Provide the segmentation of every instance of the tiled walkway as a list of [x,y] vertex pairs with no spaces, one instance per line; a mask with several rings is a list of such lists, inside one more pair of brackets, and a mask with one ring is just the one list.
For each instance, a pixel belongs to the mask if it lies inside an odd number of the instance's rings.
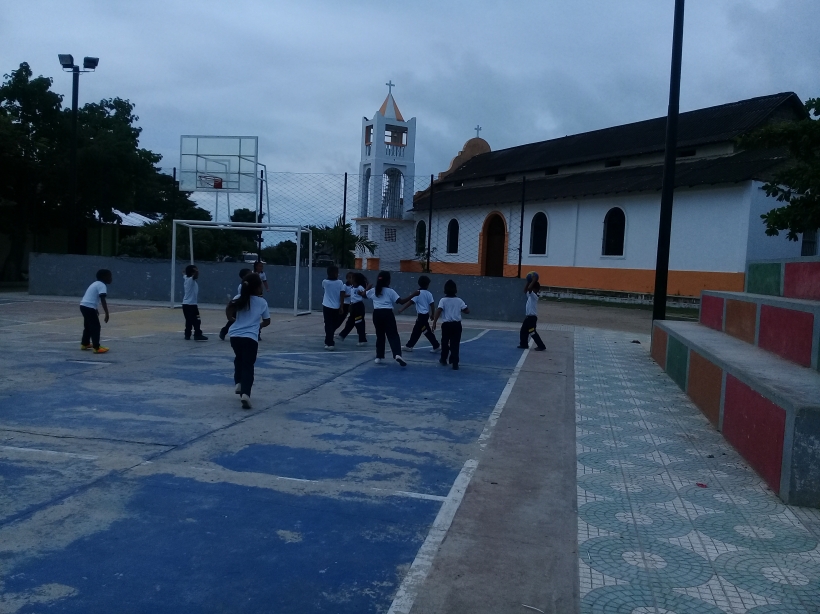
[[575,340],[576,406],[580,579],[583,614],[817,614],[820,610],[820,511],[784,506],[663,371],[652,361],[645,346],[633,343],[629,335],[577,329]]

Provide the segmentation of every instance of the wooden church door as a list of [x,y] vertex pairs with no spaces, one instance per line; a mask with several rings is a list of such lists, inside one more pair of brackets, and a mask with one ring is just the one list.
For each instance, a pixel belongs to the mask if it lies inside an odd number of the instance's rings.
[[501,217],[496,214],[491,217],[485,227],[484,245],[486,246],[484,252],[484,271],[485,276],[503,277],[504,265],[505,231],[505,226]]

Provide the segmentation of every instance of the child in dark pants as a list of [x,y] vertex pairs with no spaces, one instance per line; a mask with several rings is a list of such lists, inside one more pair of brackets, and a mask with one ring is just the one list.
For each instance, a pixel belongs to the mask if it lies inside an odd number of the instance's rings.
[[104,320],[107,324],[109,320],[109,312],[106,301],[107,291],[107,285],[111,284],[113,280],[111,270],[101,269],[96,272],[96,281],[91,284],[86,291],[80,303],[80,309],[83,316],[84,326],[81,342],[81,350],[93,350],[95,354],[107,353],[109,349],[100,345],[100,336],[101,328],[97,306],[99,301],[106,315]]
[[[337,323],[337,329],[343,325],[350,312],[352,293],[352,289],[354,282],[354,272],[348,272],[345,279],[344,286],[343,286],[345,294],[341,313]],[[342,341],[343,339],[340,334],[338,336]]]
[[332,265],[327,268],[327,279],[322,281],[322,286],[324,291],[323,302],[322,300],[325,335],[324,349],[331,351],[335,350],[334,333],[338,326],[339,319],[343,317],[343,302],[346,295],[344,282],[338,279],[338,266]]
[[254,366],[258,350],[258,340],[261,320],[261,327],[267,327],[270,323],[270,315],[267,301],[262,297],[263,287],[258,274],[250,273],[243,280],[240,294],[227,305],[226,315],[232,322],[230,329],[230,342],[235,355],[234,372],[235,392],[240,395],[240,399],[243,409],[251,409],[250,395],[254,379]]
[[448,280],[444,286],[445,297],[441,298],[430,328],[435,331],[437,321],[442,318],[441,355],[439,362],[445,367],[448,362],[448,357],[454,371],[459,369],[460,351],[460,342],[462,334],[461,313],[469,313],[469,309],[465,302],[456,296],[457,288],[454,280]]
[[[248,268],[244,268],[239,271],[240,283],[239,283],[235,297],[238,297],[241,293],[242,285],[242,281],[246,275],[252,271]],[[229,320],[223,328],[219,331],[219,338],[224,341],[226,336],[233,321]]]
[[546,347],[536,330],[537,320],[538,290],[540,290],[540,286],[537,273],[531,273],[527,275],[527,279],[524,290],[526,297],[525,319],[520,330],[520,338],[519,349],[528,349],[528,337],[531,335],[536,344],[536,351],[544,351]]
[[190,341],[192,328],[194,332],[194,340],[199,341],[206,341],[207,337],[202,334],[200,326],[200,316],[198,308],[198,287],[197,280],[199,273],[196,265],[188,265],[185,270],[184,283],[184,295],[182,303],[182,308],[185,319],[185,327],[184,338]]
[[363,300],[365,295],[365,288],[368,282],[362,273],[353,273],[353,279],[348,285],[350,300],[350,308],[347,322],[339,337],[343,342],[355,326],[358,334],[358,345],[361,346],[367,344],[367,339],[365,329],[365,308]]
[[[409,352],[412,352],[415,345],[423,333],[432,346],[431,353],[437,353],[441,346],[429,327],[431,312],[434,308],[434,299],[432,294],[428,290],[430,282],[429,276],[421,276],[418,281],[419,289],[411,297],[411,302],[415,304],[417,318],[409,340],[404,349]],[[409,307],[410,303],[406,303],[399,311],[400,314]]]
[[400,366],[405,367],[406,363],[401,354],[401,343],[393,310],[393,304],[406,304],[411,297],[402,298],[390,287],[391,277],[389,272],[381,271],[378,275],[375,288],[371,288],[367,290],[366,296],[373,301],[373,321],[376,332],[376,364],[385,364],[385,341],[389,342],[394,359]]

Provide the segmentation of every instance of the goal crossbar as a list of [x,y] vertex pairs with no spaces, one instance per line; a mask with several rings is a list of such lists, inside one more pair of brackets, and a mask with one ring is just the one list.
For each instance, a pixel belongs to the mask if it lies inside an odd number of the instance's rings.
[[[175,308],[176,271],[177,233],[177,226],[188,227],[190,264],[194,264],[193,236],[193,230],[199,228],[229,230],[254,230],[293,233],[296,239],[296,257],[293,310],[294,315],[309,315],[312,304],[312,278],[313,250],[312,231],[310,227],[298,225],[284,225],[265,223],[221,221],[187,220],[176,220],[172,220],[172,245],[170,307]],[[301,253],[301,238],[304,234],[308,236],[308,310],[299,312],[298,305]]]

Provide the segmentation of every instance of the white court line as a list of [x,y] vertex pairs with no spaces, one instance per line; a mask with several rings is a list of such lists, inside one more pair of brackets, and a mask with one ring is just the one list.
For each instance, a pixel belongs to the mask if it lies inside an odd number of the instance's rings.
[[[419,590],[431,569],[433,561],[450,527],[468,486],[479,464],[478,459],[468,459],[457,477],[428,534],[396,594],[387,614],[409,614]],[[478,440],[483,450],[499,418],[529,352],[529,348],[523,352],[506,385]]]
[[461,345],[475,341],[479,339],[489,332],[490,332],[490,329],[484,329],[483,331],[474,337],[465,341],[461,341],[460,343]]
[[26,448],[10,446],[0,446],[0,451],[4,450],[20,452],[32,452],[50,455],[59,455],[88,460],[97,460],[97,456],[72,453],[32,448]]

